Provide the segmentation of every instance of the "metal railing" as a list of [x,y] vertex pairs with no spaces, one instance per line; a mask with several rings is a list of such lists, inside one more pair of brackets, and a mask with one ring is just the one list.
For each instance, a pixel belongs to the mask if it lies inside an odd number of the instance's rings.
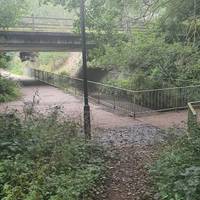
[[74,25],[75,20],[73,19],[58,18],[48,17],[37,17],[33,15],[31,16],[24,17],[14,26],[7,29],[11,31],[13,30],[16,31],[25,31],[42,32],[72,32],[74,28],[73,23]]
[[[75,19],[50,17],[38,17],[33,15],[31,16],[27,16],[23,17],[13,26],[6,29],[6,30],[15,31],[24,31],[43,32],[72,32],[74,31],[74,27]],[[143,31],[146,30],[144,24],[134,21],[129,21],[125,23],[120,22],[117,25],[116,23],[116,28],[120,31],[124,32],[132,30],[132,29],[137,30]],[[90,33],[91,31],[90,29],[90,31],[88,30]]]
[[[158,112],[169,111],[183,109],[187,108],[188,102],[192,102],[197,101],[200,97],[200,85],[191,86],[183,87],[169,88],[150,90],[133,91],[104,84],[91,81],[88,81],[88,85],[89,95],[91,99],[98,103],[112,108],[118,110],[128,113],[133,116],[137,114]],[[82,95],[82,90],[83,80],[81,79],[73,78],[68,76],[60,75],[40,70],[35,69],[31,69],[31,76],[41,81],[46,83],[63,89],[71,92],[75,95]]]
[[188,103],[188,132],[190,133],[195,129],[196,129],[199,123],[198,116],[198,110],[200,107],[200,101],[195,101],[197,102],[192,102]]

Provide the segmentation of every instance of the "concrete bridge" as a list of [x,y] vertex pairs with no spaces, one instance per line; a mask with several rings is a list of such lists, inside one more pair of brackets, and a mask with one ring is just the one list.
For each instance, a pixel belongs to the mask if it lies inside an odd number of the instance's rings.
[[[81,51],[81,38],[79,35],[71,33],[67,33],[45,32],[35,32],[13,31],[0,31],[0,51],[10,51],[15,52],[13,51],[34,52],[47,52],[52,51],[61,52],[68,51],[73,52],[77,52]],[[88,49],[95,47],[95,43],[91,41],[88,41]]]
[[[65,51],[76,52],[81,51],[81,40],[80,35],[73,33],[74,27],[75,19],[60,18],[48,17],[38,17],[33,15],[24,17],[12,27],[8,27],[7,31],[0,28],[0,51],[10,51],[33,52],[45,52],[54,51],[61,52]],[[125,25],[119,22],[116,26],[119,30],[119,32],[125,32],[130,29],[134,28],[135,29],[139,29],[143,30],[144,26],[137,22],[131,22]],[[88,49],[95,47],[95,43],[88,39]]]

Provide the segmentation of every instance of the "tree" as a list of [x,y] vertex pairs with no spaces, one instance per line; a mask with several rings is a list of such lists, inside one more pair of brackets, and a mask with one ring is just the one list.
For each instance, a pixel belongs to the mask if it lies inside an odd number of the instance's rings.
[[[27,6],[27,0],[0,0],[0,28],[1,28],[5,29],[11,27],[9,26],[14,26],[22,15],[23,14],[25,13]],[[7,63],[10,61],[11,57],[9,54],[4,53],[0,53],[0,68],[5,67],[7,67]]]
[[21,15],[25,13],[27,6],[27,1],[25,0],[0,0],[0,28],[7,28],[16,24]]
[[158,17],[159,25],[162,31],[166,33],[166,37],[170,42],[177,41],[187,42],[191,42],[194,44],[199,44],[197,43],[200,38],[198,34],[199,29],[200,31],[200,25],[199,27],[200,21],[199,15],[200,13],[200,0],[189,0],[191,1],[185,0],[159,0],[154,4],[154,8],[157,8],[157,13]]

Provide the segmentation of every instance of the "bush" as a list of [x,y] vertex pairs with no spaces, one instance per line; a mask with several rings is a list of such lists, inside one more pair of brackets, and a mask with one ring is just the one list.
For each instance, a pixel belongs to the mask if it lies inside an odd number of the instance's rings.
[[[117,82],[119,87],[121,83],[123,87],[123,80],[125,80],[125,86],[129,89],[135,90],[144,89],[155,89],[164,87],[179,86],[183,86],[191,84],[191,81],[199,82],[199,56],[200,54],[199,49],[191,45],[192,44],[185,45],[181,42],[167,43],[164,35],[159,34],[150,29],[144,32],[134,31],[129,37],[129,41],[119,41],[115,46],[105,45],[103,53],[99,56],[98,52],[95,54],[95,49],[93,53],[94,58],[91,64],[95,66],[99,66],[103,68],[107,68],[110,70],[117,71],[118,75],[118,81],[114,80],[117,85]],[[111,77],[112,80],[117,78],[116,77]],[[99,49],[96,51],[100,51]]]
[[50,52],[46,53],[40,53],[37,59],[37,62],[40,67],[40,69],[48,70],[49,71],[53,71],[57,70],[62,67],[65,63],[68,57],[68,54],[67,53],[55,52]]
[[191,139],[186,136],[180,139],[166,150],[165,149],[165,153],[162,153],[160,158],[152,168],[150,171],[154,179],[155,186],[155,190],[158,191],[157,195],[157,199],[162,200],[198,200],[200,195],[200,139],[199,135],[200,133],[200,129],[196,129],[194,133],[191,135]]
[[0,117],[0,131],[1,129],[0,139],[0,199],[11,200],[33,200],[37,199],[44,200],[66,200],[89,199],[95,192],[95,185],[100,182],[104,169],[103,153],[101,148],[85,142],[81,137],[77,135],[79,132],[79,126],[75,123],[68,120],[64,120],[58,113],[58,109],[55,109],[47,116],[37,114],[27,115],[25,111],[25,118],[23,121],[18,118],[16,114],[8,114]]
[[13,55],[13,57],[11,61],[9,63],[9,67],[6,68],[12,73],[18,75],[23,75],[24,71],[25,70],[23,70],[25,66],[21,61],[20,59],[17,55]]
[[10,54],[6,53],[0,53],[0,68],[7,68],[8,66],[8,64],[11,60],[12,59]]
[[19,86],[16,82],[9,80],[6,79],[0,76],[0,102],[5,102],[14,100],[20,96],[20,90]]

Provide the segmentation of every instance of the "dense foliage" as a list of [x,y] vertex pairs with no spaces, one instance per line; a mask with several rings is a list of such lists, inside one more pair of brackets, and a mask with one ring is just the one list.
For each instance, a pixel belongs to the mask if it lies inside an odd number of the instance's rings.
[[42,52],[44,53],[39,53],[39,54],[36,60],[37,65],[42,69],[49,71],[56,71],[63,67],[63,66],[66,67],[65,64],[68,58],[68,53],[63,52]]
[[[86,1],[86,25],[89,31],[93,33],[93,37],[96,41],[98,45],[97,49],[90,52],[89,57],[90,67],[100,67],[105,68],[112,72],[107,78],[109,81],[108,83],[131,89],[142,89],[166,87],[189,85],[198,82],[199,60],[199,7],[199,0],[194,0],[190,1],[184,0],[154,0],[144,1],[138,0],[118,1],[108,0],[100,1],[96,0]],[[55,0],[50,1],[64,6],[69,10],[77,10],[80,5],[80,1],[63,0],[65,1]],[[144,31],[143,24],[147,25]],[[113,71],[116,74],[113,79]],[[123,33],[118,31],[123,29]]]
[[0,68],[7,68],[8,66],[8,64],[11,60],[12,59],[10,54],[4,53],[0,53]]
[[[108,83],[135,90],[153,88],[158,88],[165,87],[189,85],[193,82],[199,82],[199,70],[200,54],[198,48],[189,45],[185,46],[180,42],[175,42],[172,44],[165,42],[165,37],[161,35],[159,37],[154,33],[150,32],[146,33],[142,32],[134,32],[132,35],[132,39],[128,42],[122,41],[119,45],[114,47],[107,45],[104,55],[95,56],[95,58],[90,65],[95,65],[100,66],[113,71],[116,71],[116,75],[115,79],[108,77],[109,82]],[[97,49],[96,54],[101,54],[98,51]]]
[[40,114],[30,114],[29,109],[25,109],[25,118],[22,122],[22,117],[18,118],[16,114],[8,114],[0,116],[0,128],[1,132],[0,139],[0,147],[1,151],[0,156],[0,199],[9,200],[37,200],[70,200],[85,199],[89,200],[95,193],[99,189],[95,189],[95,186],[103,181],[104,162],[103,157],[103,153],[100,147],[87,143],[79,136],[79,127],[75,123],[60,117],[58,108],[55,108],[47,117]]
[[0,76],[0,102],[5,102],[14,100],[20,96],[20,90],[19,86],[16,82],[9,80],[6,79]]
[[27,0],[8,0],[10,1],[4,0],[0,0],[0,28],[9,28],[7,27],[15,25],[23,13],[25,13],[27,8]]
[[[18,21],[23,14],[26,13],[27,7],[27,0],[8,0],[10,1],[4,0],[0,0],[0,28],[6,29],[11,26],[14,26]],[[13,58],[8,54],[4,53],[0,53],[0,68],[4,68],[8,67],[8,62]]]
[[189,138],[185,135],[184,137],[180,139],[171,146],[171,145],[162,153],[160,158],[151,170],[151,174],[152,174],[154,178],[155,188],[156,193],[157,191],[156,199],[171,200],[198,200],[200,195],[200,140],[199,136],[200,130],[198,127],[193,134]]

